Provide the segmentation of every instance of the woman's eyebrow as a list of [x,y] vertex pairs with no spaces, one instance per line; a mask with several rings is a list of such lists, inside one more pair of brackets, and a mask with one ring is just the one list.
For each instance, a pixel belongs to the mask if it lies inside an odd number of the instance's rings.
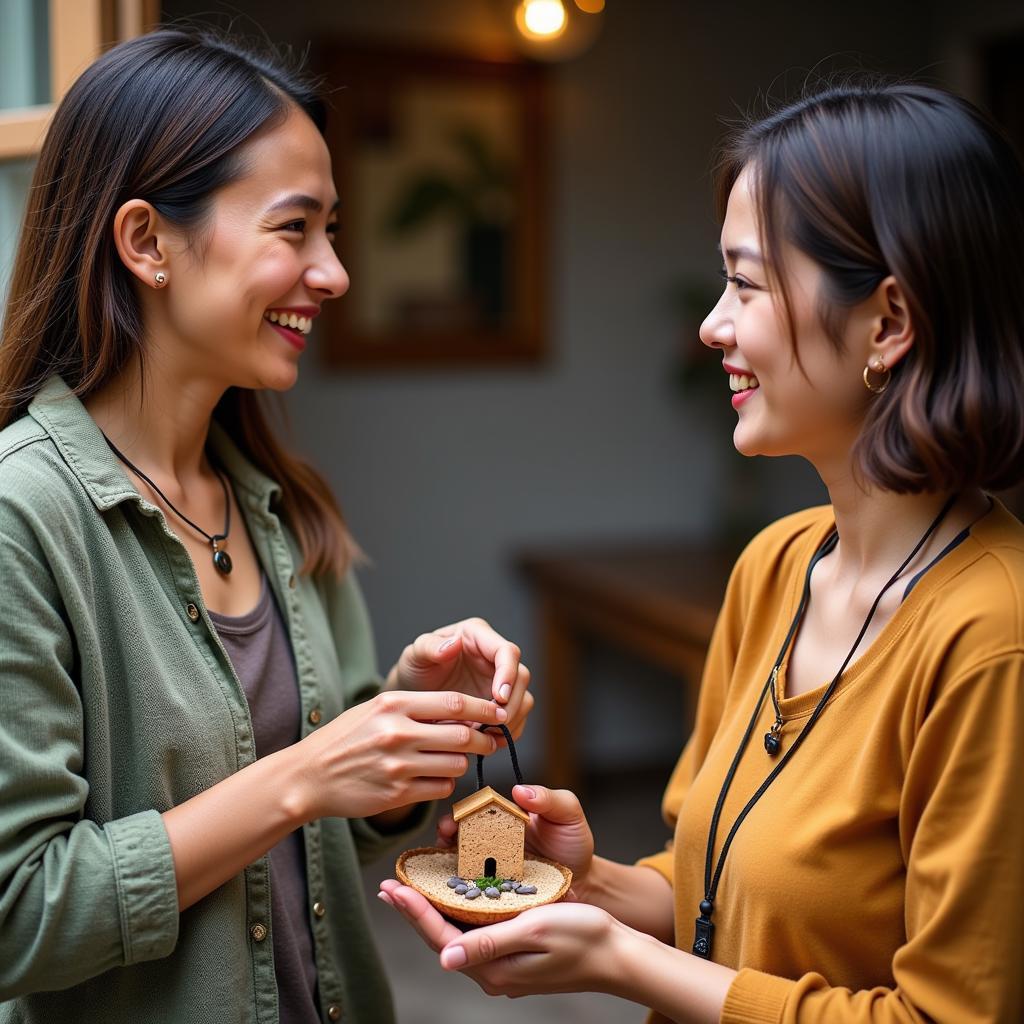
[[[300,208],[308,211],[319,212],[323,209],[323,205],[317,198],[304,194],[293,194],[276,201],[267,209],[267,213],[275,212],[283,209]],[[340,207],[340,198],[335,200],[329,212],[334,212]]]
[[[728,247],[725,251],[725,255],[733,261],[737,261],[742,258],[761,264],[763,263],[763,259],[761,255],[757,250],[747,246]],[[720,253],[722,252],[720,244],[717,248]]]

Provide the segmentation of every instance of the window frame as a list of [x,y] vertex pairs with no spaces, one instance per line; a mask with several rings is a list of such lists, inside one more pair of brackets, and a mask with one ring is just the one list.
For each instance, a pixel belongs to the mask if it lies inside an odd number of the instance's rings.
[[49,43],[51,103],[0,111],[0,162],[31,158],[39,153],[56,106],[76,77],[108,46],[140,34],[158,24],[160,16],[160,0],[49,0]]

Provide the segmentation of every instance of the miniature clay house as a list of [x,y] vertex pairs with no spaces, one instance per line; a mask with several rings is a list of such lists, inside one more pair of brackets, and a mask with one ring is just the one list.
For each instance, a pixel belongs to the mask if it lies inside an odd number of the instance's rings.
[[525,847],[525,827],[530,817],[515,804],[487,786],[454,805],[453,816],[458,825],[458,875],[465,879],[488,877],[519,880],[523,878]]

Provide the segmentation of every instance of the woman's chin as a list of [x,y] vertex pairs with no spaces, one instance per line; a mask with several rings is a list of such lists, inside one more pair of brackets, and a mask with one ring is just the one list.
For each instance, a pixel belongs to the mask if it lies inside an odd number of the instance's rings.
[[258,375],[258,382],[241,386],[261,390],[267,390],[279,392],[289,391],[296,384],[299,374],[299,368],[297,362],[292,362],[286,365],[267,366]]
[[762,447],[754,431],[750,430],[741,420],[736,426],[733,436],[733,443],[737,453],[748,457],[763,454]]

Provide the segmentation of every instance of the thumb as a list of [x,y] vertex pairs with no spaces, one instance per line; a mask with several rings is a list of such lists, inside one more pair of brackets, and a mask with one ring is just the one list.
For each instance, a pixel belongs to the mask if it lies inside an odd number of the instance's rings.
[[557,824],[570,824],[585,820],[585,815],[578,798],[570,790],[552,790],[545,787],[517,785],[512,790],[513,797],[519,806]]
[[458,634],[451,636],[440,636],[434,633],[420,635],[407,649],[404,657],[407,668],[414,671],[428,670],[440,663],[448,661],[457,656],[461,649],[462,638]]

